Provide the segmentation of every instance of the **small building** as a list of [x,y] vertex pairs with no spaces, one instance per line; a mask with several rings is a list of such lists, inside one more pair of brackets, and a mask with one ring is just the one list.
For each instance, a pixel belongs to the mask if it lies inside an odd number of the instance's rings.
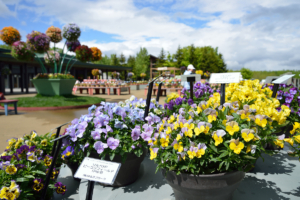
[[[9,75],[4,75],[0,74],[0,87],[0,92],[11,94],[16,93],[28,93],[35,90],[33,85],[30,80],[39,73],[42,73],[40,65],[37,57],[32,61],[20,61],[11,56],[10,50],[0,48],[0,73],[3,67],[8,67],[12,73]],[[101,79],[109,79],[108,72],[117,71],[124,74],[127,78],[127,71],[133,70],[131,67],[115,66],[98,64],[90,63],[84,63],[76,60],[70,72],[76,79],[87,79],[88,76],[91,76],[91,69],[100,69],[102,72]],[[45,63],[43,54],[36,54],[43,63],[48,73],[53,73],[53,69]],[[66,55],[62,71],[63,73],[66,65],[73,56]]]

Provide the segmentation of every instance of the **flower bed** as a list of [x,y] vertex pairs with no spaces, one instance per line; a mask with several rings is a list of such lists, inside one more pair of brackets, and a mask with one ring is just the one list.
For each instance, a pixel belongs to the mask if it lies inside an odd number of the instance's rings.
[[[55,134],[47,134],[43,136],[38,136],[36,132],[34,131],[28,134],[21,138],[11,138],[8,142],[6,149],[1,155],[0,162],[0,185],[1,189],[0,194],[0,198],[9,200],[16,199],[40,199],[41,195],[41,190],[45,187],[44,183],[48,169],[52,162],[51,151],[53,144],[51,140],[55,138]],[[64,194],[66,191],[66,186],[59,182],[55,183],[57,177],[59,173],[59,170],[62,160],[58,159],[50,180],[49,188],[47,191],[47,199],[51,199],[54,188],[58,194]]]

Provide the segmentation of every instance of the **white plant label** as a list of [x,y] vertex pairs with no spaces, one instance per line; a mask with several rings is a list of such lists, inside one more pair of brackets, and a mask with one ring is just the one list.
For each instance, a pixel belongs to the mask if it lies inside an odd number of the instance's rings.
[[209,83],[219,83],[223,84],[228,83],[239,83],[241,79],[241,73],[239,72],[233,72],[231,73],[213,73],[211,74]]
[[276,84],[280,84],[284,83],[294,76],[296,75],[285,75],[283,76],[282,76],[272,82],[272,83]]
[[99,182],[112,185],[113,184],[118,173],[121,165],[121,163],[106,161],[98,159],[94,159],[89,157],[85,157],[83,161],[77,171],[74,177],[82,179],[86,179],[92,181]]

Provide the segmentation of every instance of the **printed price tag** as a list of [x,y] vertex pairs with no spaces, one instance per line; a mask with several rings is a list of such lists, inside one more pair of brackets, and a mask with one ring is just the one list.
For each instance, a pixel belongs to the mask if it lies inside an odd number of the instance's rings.
[[296,75],[285,75],[281,77],[280,77],[272,82],[272,83],[276,84],[280,84],[284,83],[294,76]]
[[122,163],[119,163],[95,159],[89,157],[85,157],[83,161],[74,176],[74,177],[82,179],[86,179],[92,181],[99,182],[112,185],[114,182],[120,168],[121,164]]
[[219,83],[223,84],[228,83],[239,83],[241,79],[241,73],[239,72],[234,72],[232,73],[213,73],[211,74],[209,83]]

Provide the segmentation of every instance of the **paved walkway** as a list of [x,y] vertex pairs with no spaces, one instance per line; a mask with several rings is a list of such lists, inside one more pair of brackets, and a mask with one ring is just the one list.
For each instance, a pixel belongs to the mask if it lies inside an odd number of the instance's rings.
[[[84,114],[87,114],[87,109],[70,109],[68,110],[44,111],[18,111],[17,115],[14,114],[14,112],[10,112],[8,116],[5,117],[4,110],[0,110],[0,151],[4,150],[7,144],[6,141],[13,137],[20,137],[34,129],[39,134],[44,134],[50,131],[54,128],[64,123],[72,120]],[[115,95],[93,95],[96,97],[100,97],[106,99],[107,102],[115,102],[124,101],[134,95],[138,98],[147,98],[144,94],[144,90],[133,90],[130,95],[126,92],[122,92],[121,96]],[[9,99],[21,97],[29,97],[37,95],[35,94],[20,94],[16,95],[6,95],[5,98]],[[164,103],[165,97],[161,97],[159,102],[163,105]],[[75,95],[84,96],[89,96],[86,94],[79,94],[79,92]],[[155,99],[155,96],[151,97]]]

